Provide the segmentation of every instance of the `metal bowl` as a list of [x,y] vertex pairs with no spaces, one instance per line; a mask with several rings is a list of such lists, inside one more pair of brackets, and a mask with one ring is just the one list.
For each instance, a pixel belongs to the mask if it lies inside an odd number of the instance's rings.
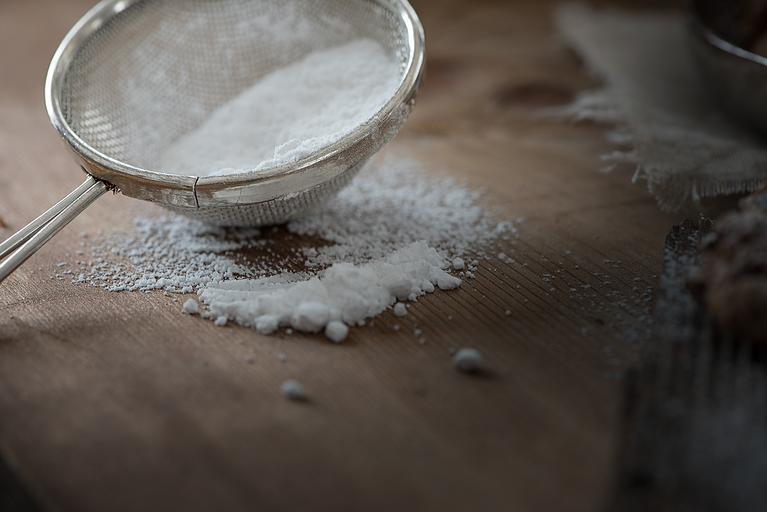
[[767,0],[693,0],[690,4],[690,29],[693,53],[701,70],[705,86],[711,90],[716,101],[733,116],[762,133],[767,135],[767,58],[752,51],[761,36],[767,33]]

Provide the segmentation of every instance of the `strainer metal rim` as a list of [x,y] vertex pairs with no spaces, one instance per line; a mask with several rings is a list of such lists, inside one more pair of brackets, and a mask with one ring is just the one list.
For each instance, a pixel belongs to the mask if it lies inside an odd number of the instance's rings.
[[196,196],[195,190],[198,184],[224,189],[287,177],[331,160],[340,153],[369,136],[380,125],[396,114],[403,104],[409,104],[417,93],[424,72],[425,39],[422,25],[415,11],[407,0],[355,0],[360,1],[372,1],[388,9],[401,18],[407,31],[409,42],[405,71],[396,92],[369,123],[364,124],[326,148],[296,162],[261,170],[222,176],[208,177],[168,174],[136,166],[111,157],[95,149],[78,135],[65,120],[60,103],[61,82],[78,48],[109,19],[135,4],[146,0],[102,0],[93,7],[71,28],[58,47],[49,66],[44,91],[46,108],[50,121],[59,134],[83,161],[87,163],[86,167],[107,170],[109,174],[115,173],[166,189],[190,192]]

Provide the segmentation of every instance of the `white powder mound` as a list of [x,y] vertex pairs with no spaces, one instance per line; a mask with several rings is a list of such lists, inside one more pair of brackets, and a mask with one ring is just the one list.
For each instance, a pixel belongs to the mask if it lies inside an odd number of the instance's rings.
[[394,94],[400,81],[399,66],[376,41],[361,39],[330,49],[313,52],[301,60],[268,74],[238,96],[217,109],[201,125],[172,144],[162,156],[160,169],[167,173],[200,176],[222,175],[265,169],[296,161],[332,144],[372,118]]
[[456,352],[453,358],[454,365],[457,370],[466,373],[477,373],[482,371],[485,365],[484,358],[479,350],[472,348],[462,348]]
[[330,321],[326,327],[325,332],[326,337],[332,341],[336,343],[340,343],[344,341],[348,335],[349,329],[347,325],[342,322],[338,321]]
[[443,270],[448,265],[442,256],[423,242],[415,242],[382,259],[356,266],[348,263],[336,263],[317,276],[305,281],[290,282],[282,276],[252,280],[235,280],[208,286],[199,292],[200,297],[214,316],[227,316],[242,325],[258,328],[268,321],[268,332],[275,326],[288,327],[304,332],[320,332],[331,322],[342,322],[347,325],[355,325],[381,313],[399,299],[415,298],[434,291],[436,286],[443,290],[453,289],[459,286],[461,281]]
[[[511,239],[517,233],[512,221],[497,221],[480,207],[480,195],[443,176],[428,174],[413,160],[397,156],[377,157],[347,188],[322,208],[290,223],[287,228],[295,237],[286,249],[284,237],[270,238],[271,230],[213,228],[178,215],[137,220],[132,234],[117,233],[81,241],[92,247],[92,261],[81,261],[73,279],[114,291],[163,291],[173,293],[198,291],[207,308],[201,315],[223,326],[232,321],[252,327],[267,335],[284,326],[307,332],[323,331],[330,340],[343,339],[338,322],[347,328],[383,312],[397,301],[413,300],[436,289],[457,287],[460,278],[472,279],[482,258],[497,253],[497,242]],[[445,271],[458,257],[465,261],[465,269],[452,276]],[[400,301],[394,314],[408,311]]]

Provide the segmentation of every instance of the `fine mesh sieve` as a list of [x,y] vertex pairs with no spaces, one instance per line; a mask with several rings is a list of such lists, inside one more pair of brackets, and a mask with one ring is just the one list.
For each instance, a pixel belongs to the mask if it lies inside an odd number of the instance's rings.
[[[200,220],[221,225],[258,225],[279,223],[326,200],[344,186],[376,151],[395,136],[412,108],[422,74],[424,55],[423,28],[407,0],[103,0],[84,16],[63,40],[51,63],[45,87],[46,104],[52,124],[74,152],[88,178],[82,186],[33,222],[0,245],[0,267],[0,282],[51,237],[107,190],[149,201]],[[299,161],[269,169],[224,176],[201,177],[164,174],[157,164],[165,148],[204,120],[208,114],[270,72],[301,58],[312,51],[332,47],[362,37],[376,40],[400,65],[400,83],[392,97],[373,118],[331,145]]]

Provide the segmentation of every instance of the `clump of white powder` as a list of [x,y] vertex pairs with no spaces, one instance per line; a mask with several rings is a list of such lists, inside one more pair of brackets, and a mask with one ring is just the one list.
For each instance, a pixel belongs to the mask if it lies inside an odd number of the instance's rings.
[[344,323],[340,321],[335,320],[328,323],[325,329],[325,334],[327,338],[336,343],[340,343],[344,341],[348,335],[349,327]]
[[448,290],[458,287],[462,281],[443,270],[447,266],[444,258],[423,242],[416,242],[396,251],[385,258],[362,265],[336,263],[317,276],[298,282],[288,282],[283,275],[252,280],[233,280],[205,287],[199,294],[213,315],[232,318],[241,325],[250,326],[265,333],[271,332],[277,327],[290,327],[301,332],[320,332],[333,322],[342,322],[347,325],[359,324],[368,318],[375,317],[389,307],[397,300],[412,300],[436,289]]
[[466,373],[478,373],[484,370],[485,363],[484,358],[479,350],[472,348],[462,348],[456,352],[453,358],[454,365],[457,370]]
[[[346,189],[324,206],[286,225],[289,234],[272,239],[271,230],[214,228],[180,216],[138,219],[133,234],[119,233],[83,240],[83,245],[92,244],[93,260],[79,262],[79,273],[72,279],[116,291],[197,292],[205,307],[202,316],[223,326],[230,321],[270,334],[283,327],[304,332],[324,332],[327,338],[338,343],[347,337],[350,326],[361,324],[393,306],[395,316],[407,312],[405,304],[437,289],[451,289],[473,276],[482,258],[497,253],[497,246],[516,235],[513,222],[496,220],[480,207],[480,194],[444,176],[430,175],[411,159],[394,155],[376,158]],[[456,269],[456,258],[465,261],[465,270]],[[288,250],[284,247],[285,236],[294,237]]]
[[187,299],[189,300],[185,301],[182,307],[184,313],[191,315],[199,314],[199,304],[196,300],[192,299]]
[[371,119],[393,95],[400,81],[400,65],[388,56],[379,43],[368,39],[359,39],[337,47],[313,52],[295,63],[278,69],[259,80],[235,98],[218,108],[199,126],[169,146],[162,156],[160,169],[167,173],[200,176],[222,175],[248,171],[261,170],[296,161],[332,144]]
[[393,309],[394,315],[398,317],[402,317],[407,315],[407,309],[404,303],[400,302],[398,302],[394,307]]
[[296,380],[291,379],[286,381],[281,384],[281,390],[283,394],[287,399],[295,401],[306,401],[307,397],[306,393],[302,384]]

